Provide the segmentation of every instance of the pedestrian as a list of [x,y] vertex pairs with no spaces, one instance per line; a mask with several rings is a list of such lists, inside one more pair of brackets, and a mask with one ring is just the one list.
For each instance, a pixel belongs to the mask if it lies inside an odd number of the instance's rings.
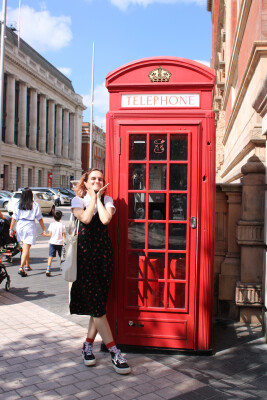
[[50,237],[49,244],[49,255],[48,259],[46,272],[46,276],[51,276],[51,267],[53,259],[56,255],[57,252],[59,257],[61,257],[63,244],[64,241],[66,236],[66,230],[65,225],[62,224],[61,219],[63,215],[64,214],[60,211],[55,211],[53,215],[55,221],[50,224],[48,228],[48,233],[44,233],[44,236],[49,237]]
[[110,353],[113,366],[116,372],[120,374],[127,374],[131,372],[131,369],[115,344],[106,315],[106,304],[114,266],[112,246],[108,233],[108,225],[112,219],[115,209],[112,198],[104,194],[107,187],[104,183],[103,171],[96,169],[85,171],[75,189],[76,196],[72,201],[72,211],[74,215],[79,221],[78,244],[77,249],[77,279],[72,285],[71,291],[70,308],[71,314],[90,315],[87,337],[83,345],[82,355],[85,365],[90,366],[95,365],[96,361],[93,351],[93,345],[97,332],[98,332]]
[[29,271],[32,269],[29,263],[30,251],[31,245],[34,245],[36,241],[36,227],[35,218],[39,222],[42,229],[42,236],[45,232],[45,227],[40,207],[38,203],[33,200],[33,195],[32,190],[27,186],[22,192],[19,202],[15,204],[11,221],[10,225],[9,232],[10,237],[13,237],[13,228],[16,222],[16,230],[17,240],[23,242],[22,249],[21,262],[21,266],[18,272],[22,277],[26,277],[28,273],[24,271]]

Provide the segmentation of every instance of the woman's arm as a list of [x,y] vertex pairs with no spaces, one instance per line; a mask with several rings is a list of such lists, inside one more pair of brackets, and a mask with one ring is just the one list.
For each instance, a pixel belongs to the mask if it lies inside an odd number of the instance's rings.
[[43,218],[39,219],[38,221],[42,229],[42,236],[43,234],[43,237],[46,232],[45,231],[45,227],[44,223]]
[[0,210],[0,219],[6,219],[6,218],[2,212]]
[[97,205],[99,217],[102,224],[107,225],[109,224],[113,216],[113,208],[111,207],[110,206],[107,210],[104,206],[101,200],[101,197],[102,195],[105,191],[108,185],[108,184],[101,189],[99,191],[97,194]]
[[94,215],[96,200],[96,194],[93,189],[89,190],[89,194],[91,198],[90,202],[86,209],[84,210],[80,208],[75,208],[75,207],[72,209],[73,213],[77,219],[78,218],[82,223],[87,224],[89,224],[91,221]]
[[16,222],[16,220],[12,217],[9,230],[9,236],[12,237],[13,237],[13,228]]

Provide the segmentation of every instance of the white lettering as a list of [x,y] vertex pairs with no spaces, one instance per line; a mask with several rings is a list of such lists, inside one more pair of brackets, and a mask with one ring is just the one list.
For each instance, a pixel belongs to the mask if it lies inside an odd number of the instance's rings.
[[121,108],[144,108],[148,107],[163,108],[169,107],[167,108],[186,108],[199,107],[200,101],[200,95],[196,93],[179,93],[161,94],[157,93],[155,94],[148,93],[150,94],[136,94],[132,95],[126,94],[121,95]]

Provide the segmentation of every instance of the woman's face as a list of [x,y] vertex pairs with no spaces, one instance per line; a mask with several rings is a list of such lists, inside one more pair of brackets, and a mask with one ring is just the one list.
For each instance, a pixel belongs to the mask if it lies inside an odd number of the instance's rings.
[[85,182],[85,186],[88,191],[91,187],[95,192],[97,192],[104,186],[104,182],[103,175],[100,171],[93,171],[89,174],[87,182]]

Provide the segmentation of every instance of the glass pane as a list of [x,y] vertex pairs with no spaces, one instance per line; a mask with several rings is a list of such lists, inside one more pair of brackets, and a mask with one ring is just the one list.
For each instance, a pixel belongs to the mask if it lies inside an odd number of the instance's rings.
[[169,199],[169,219],[172,220],[186,220],[187,216],[187,195],[183,194],[170,194]]
[[170,144],[170,160],[187,160],[188,158],[188,136],[184,134],[179,134],[175,135],[171,135]]
[[145,268],[145,254],[142,252],[131,252],[128,254],[128,258],[127,267],[128,277],[133,278],[144,278]]
[[166,218],[166,194],[158,193],[153,193],[149,194],[149,219],[154,220],[165,220]]
[[166,188],[166,164],[150,164],[149,169],[149,190],[165,190]]
[[129,190],[145,190],[146,188],[146,165],[144,164],[129,164]]
[[165,134],[157,135],[150,135],[150,160],[166,160],[167,158],[167,135]]
[[165,230],[166,232],[165,224],[161,223],[149,223],[148,232],[148,248],[153,249],[164,249],[165,247]]
[[147,279],[164,279],[165,259],[165,254],[163,253],[148,253],[147,268]]
[[186,225],[184,224],[169,224],[169,249],[174,250],[186,250]]
[[149,281],[148,283],[147,281],[147,307],[164,307],[164,283],[162,282],[153,282]]
[[146,135],[133,135],[133,134],[129,136],[129,159],[132,160],[146,160]]
[[168,263],[169,269],[169,279],[180,279],[185,280],[186,278],[186,255],[184,254],[169,254],[169,265]]
[[129,193],[128,198],[128,218],[131,219],[145,219],[145,201],[146,197],[145,193]]
[[129,248],[135,248],[144,249],[145,247],[145,223],[141,223],[129,222],[128,227],[128,244]]
[[144,304],[144,293],[143,289],[144,285],[143,281],[129,280],[128,279],[127,286],[127,305],[130,306],[143,306]]
[[170,167],[170,190],[187,190],[187,165],[181,164],[171,164]]
[[171,308],[185,308],[185,284],[183,283],[169,283],[168,290],[168,307]]

